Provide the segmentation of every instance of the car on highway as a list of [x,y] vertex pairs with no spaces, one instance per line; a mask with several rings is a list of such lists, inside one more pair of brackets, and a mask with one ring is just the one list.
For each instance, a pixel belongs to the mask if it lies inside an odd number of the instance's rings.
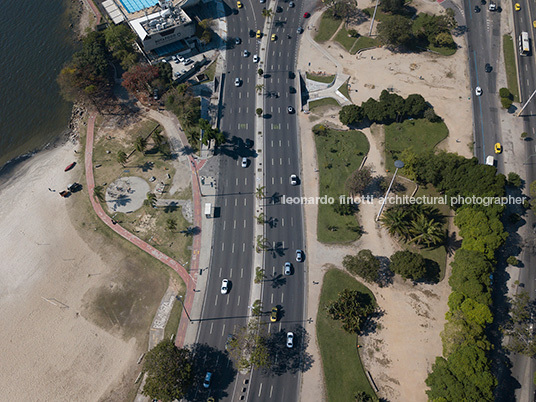
[[237,45],[241,44],[241,38],[237,37],[236,39],[235,37],[235,44]]
[[515,3],[515,7],[514,5],[515,11],[520,11],[521,9],[521,7],[519,3]]
[[258,55],[256,53],[253,57],[253,61],[254,63],[258,63],[260,59]]
[[536,28],[536,20],[534,21],[533,22],[533,27]]
[[297,33],[300,34],[301,34],[305,31],[304,30],[302,27],[298,27],[297,29]]
[[295,3],[291,1],[289,3],[289,7],[292,8],[295,6]]
[[479,6],[475,6],[474,8],[474,12],[477,13],[479,13],[481,10]]
[[491,2],[490,3],[488,9],[489,7],[489,11],[496,11],[497,9],[497,5],[495,3]]
[[496,143],[494,146],[495,153],[498,154],[502,153],[502,145],[500,143]]
[[287,108],[287,112],[290,114],[293,114],[295,111],[293,107],[292,106],[288,106]]
[[293,348],[293,344],[294,334],[291,332],[287,332],[286,344],[287,348]]
[[205,388],[209,388],[210,386],[210,385],[212,374],[211,372],[207,372],[204,379],[203,386]]
[[276,322],[278,318],[278,308],[277,306],[273,306],[271,310],[270,321],[272,322]]
[[307,12],[305,12],[303,16],[303,18],[309,18],[310,16],[311,15]]
[[261,38],[262,36],[262,34],[260,30],[257,30],[256,33],[256,38]]
[[261,5],[262,4],[266,2],[266,0],[260,0]]
[[492,70],[492,66],[488,63],[486,63],[485,66],[485,71],[486,73],[490,73]]
[[248,50],[244,50],[243,53],[243,57],[248,57],[249,55],[249,51]]
[[290,184],[292,185],[296,185],[298,184],[298,180],[297,175],[293,174],[290,177]]
[[290,262],[285,262],[284,267],[284,274],[287,275],[291,275],[292,270],[292,266]]
[[303,256],[303,251],[299,249],[297,250],[296,251],[296,261],[299,262],[303,262],[304,254]]
[[248,164],[248,159],[245,157],[243,157],[241,163],[242,168],[246,168]]
[[185,60],[184,60],[183,64],[186,66],[188,66],[188,65],[193,63],[193,60],[189,58]]
[[276,13],[281,13],[283,11],[282,7],[278,6],[276,8]]
[[242,1],[237,1],[236,5],[237,3],[237,6],[238,10],[239,9],[243,7],[242,3],[240,2]]
[[222,280],[221,289],[221,294],[227,294],[228,292],[228,283],[229,283],[228,279],[224,279]]
[[475,88],[475,92],[476,96],[481,96],[482,94],[482,88],[478,86]]
[[275,41],[277,38],[276,34],[272,34],[271,37],[271,41]]
[[241,82],[240,78],[236,77],[234,83],[236,87],[239,87],[241,83]]

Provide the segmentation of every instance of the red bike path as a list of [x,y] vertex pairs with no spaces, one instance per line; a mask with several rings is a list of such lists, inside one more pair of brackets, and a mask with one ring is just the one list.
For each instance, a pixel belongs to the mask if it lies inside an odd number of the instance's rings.
[[[194,291],[199,270],[199,255],[201,244],[201,226],[202,222],[201,207],[201,196],[198,178],[198,170],[204,165],[205,160],[198,162],[190,155],[189,157],[192,174],[192,178],[194,209],[194,226],[199,229],[193,238],[192,256],[190,270],[191,274],[178,262],[156,249],[122,227],[117,223],[113,223],[111,217],[106,214],[101,205],[93,194],[95,186],[92,160],[94,140],[94,132],[95,120],[98,114],[94,113],[89,118],[88,122],[85,155],[85,169],[88,192],[90,196],[90,200],[94,210],[100,219],[112,230],[127,240],[174,270],[178,273],[184,282],[187,288],[184,303],[184,307],[175,341],[175,344],[179,347],[184,346],[184,340],[189,321],[185,309],[191,311],[194,295]],[[179,134],[184,145],[188,144],[187,140],[182,130],[179,130]]]

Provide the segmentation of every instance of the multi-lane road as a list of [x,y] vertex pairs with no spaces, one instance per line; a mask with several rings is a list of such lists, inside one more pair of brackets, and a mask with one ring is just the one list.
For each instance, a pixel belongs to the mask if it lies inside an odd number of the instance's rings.
[[[294,186],[289,182],[291,173],[300,176],[299,141],[296,114],[287,112],[289,105],[298,110],[297,90],[299,83],[295,70],[297,43],[297,27],[303,23],[303,7],[301,1],[295,1],[295,7],[290,7],[288,2],[261,3],[257,0],[246,0],[238,11],[236,2],[228,2],[226,67],[222,78],[223,92],[220,128],[227,136],[229,144],[221,151],[214,222],[213,247],[197,343],[208,345],[203,350],[206,370],[214,372],[211,390],[199,389],[196,398],[202,399],[210,394],[221,400],[261,400],[294,401],[298,399],[299,385],[299,373],[305,336],[303,326],[304,321],[306,262],[295,262],[296,249],[304,250],[303,219],[301,206],[282,204],[283,197],[300,196],[300,185]],[[274,305],[279,308],[278,322],[271,323],[268,315],[263,316],[261,330],[268,333],[275,364],[268,373],[256,370],[250,375],[239,374],[223,352],[228,335],[245,325],[250,311],[250,295],[254,265],[255,204],[256,178],[261,174],[265,184],[265,217],[268,222],[263,233],[272,246],[265,254],[266,279],[263,283],[262,297],[263,311],[268,312]],[[260,66],[265,70],[263,105],[256,104],[257,71]],[[296,333],[295,347],[289,350],[285,344],[287,330]],[[274,12],[265,30],[266,19],[262,15],[263,7],[271,8]],[[228,279],[231,285],[228,294],[220,294],[222,279]],[[293,263],[292,275],[283,275],[283,266],[286,261]],[[261,30],[266,38],[262,41],[251,36],[249,32]],[[262,158],[262,167],[255,176],[255,158]],[[258,118],[255,112],[256,107],[264,108],[264,117]],[[247,140],[254,142],[261,137],[263,144],[247,145]],[[241,167],[242,157],[248,157],[248,167]],[[252,55],[259,55],[261,63],[254,63]],[[270,40],[272,33],[278,37],[274,42]],[[263,132],[264,136],[256,136],[256,130]],[[237,77],[241,85],[234,85]]]

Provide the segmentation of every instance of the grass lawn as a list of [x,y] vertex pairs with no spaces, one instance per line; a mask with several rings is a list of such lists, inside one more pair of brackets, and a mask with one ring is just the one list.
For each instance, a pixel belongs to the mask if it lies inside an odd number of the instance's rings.
[[320,22],[319,26],[318,31],[314,38],[318,42],[324,42],[330,39],[338,29],[342,22],[342,20],[337,20],[332,17],[330,10],[323,12]]
[[316,108],[319,108],[325,106],[335,106],[340,107],[339,103],[335,100],[335,99],[327,97],[329,98],[324,98],[317,100],[309,102],[309,110],[311,111]]
[[350,54],[356,54],[359,50],[373,47],[381,45],[377,39],[363,36],[360,36],[355,42],[353,47],[354,48],[350,49]]
[[312,74],[307,72],[306,74],[306,78],[311,80],[323,83],[331,83],[335,79],[335,75],[320,75]]
[[[320,173],[320,188],[319,195],[332,197],[338,200],[341,195],[346,196],[345,185],[346,178],[354,171],[358,169],[364,156],[369,152],[369,144],[364,134],[355,130],[346,131],[329,129],[325,136],[315,135],[315,139]],[[342,243],[356,241],[359,237],[359,227],[355,216],[343,216],[336,213],[332,205],[319,203],[319,210],[317,236],[319,241],[326,243]]]
[[357,38],[349,36],[348,32],[344,26],[343,26],[338,32],[334,39],[337,42],[342,46],[349,52],[355,43],[357,39]]
[[448,136],[448,130],[444,122],[432,123],[425,119],[418,119],[414,120],[406,120],[401,123],[393,123],[384,127],[385,133],[386,169],[394,171],[394,160],[399,157],[400,152],[408,148],[412,148],[416,151],[425,151],[433,149],[436,145]]
[[210,81],[214,80],[216,67],[216,63],[215,61],[210,64],[210,65],[204,72],[209,78]]
[[503,51],[505,67],[507,79],[507,85],[514,98],[514,101],[519,102],[519,94],[517,73],[515,61],[515,56],[516,48],[513,40],[510,35],[503,35]]
[[[391,15],[392,14],[385,13],[379,8],[378,8],[375,16],[375,20],[376,22],[380,22]],[[374,8],[376,7],[371,7],[362,10],[364,13],[370,17],[372,17],[374,14]]]
[[428,48],[430,50],[438,53],[444,56],[450,56],[456,53],[457,48],[441,47],[436,47],[432,45],[429,45]]
[[[182,304],[179,300],[175,300],[169,317],[168,321],[164,330],[164,339],[170,339],[171,335],[176,335],[180,321],[181,316],[182,312]],[[179,293],[179,295],[184,297],[185,289],[183,288]]]
[[351,101],[350,94],[349,96],[348,83],[348,79],[344,84],[339,87],[338,90],[340,92],[350,101]]
[[374,299],[373,294],[363,285],[341,270],[331,269],[324,276],[316,324],[318,342],[322,359],[328,399],[329,402],[354,401],[355,394],[360,391],[364,391],[376,400],[378,400],[367,378],[356,347],[357,336],[344,331],[338,322],[328,317],[325,311],[325,306],[336,299],[339,293],[344,289],[357,290],[368,294]]

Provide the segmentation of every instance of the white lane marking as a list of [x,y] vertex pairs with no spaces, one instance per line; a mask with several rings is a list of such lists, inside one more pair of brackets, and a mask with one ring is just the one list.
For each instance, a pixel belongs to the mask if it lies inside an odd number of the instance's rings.
[[234,249],[235,245],[233,242],[232,247],[232,252],[234,255]]
[[233,223],[233,229],[236,229],[236,220],[234,220]]
[[274,177],[272,177],[272,185],[274,185]]
[[237,307],[238,306],[240,305],[240,295],[238,295]]
[[271,158],[271,163],[272,167],[274,164],[274,160],[275,159]]
[[281,109],[282,108],[278,107],[278,113],[281,113]]
[[291,159],[289,156],[288,160],[288,164],[291,165]]
[[[235,180],[236,184],[235,184],[237,187],[239,183],[239,179],[237,177]],[[239,162],[237,159],[237,164],[238,166]]]
[[229,278],[232,278],[232,268],[230,268]]
[[293,226],[294,224],[293,217],[291,217],[291,222],[290,226]]
[[219,272],[219,276],[221,279],[222,273],[222,269],[220,266]]
[[227,299],[227,303],[225,304],[229,305],[229,303],[230,297],[225,298]]
[[279,145],[281,148],[282,144],[281,140],[279,140],[279,141]]
[[237,205],[237,201],[239,200],[235,199],[235,208]]
[[280,165],[282,165],[282,158],[280,158]]
[[270,392],[270,396],[269,396],[271,399],[273,390],[273,385],[271,385]]
[[284,218],[281,218],[281,226],[284,226]]
[[215,296],[215,301],[214,305],[216,306],[218,301],[218,295]]
[[282,292],[281,297],[281,304],[283,304],[284,299],[284,295]]
[[[247,176],[245,179],[245,184],[247,187]],[[289,160],[290,162],[290,157]]]
[[283,179],[284,178],[280,177],[280,184],[283,184]]
[[221,336],[223,337],[225,332],[225,329],[226,325],[224,324],[223,323],[222,332]]
[[271,147],[275,146],[274,145],[273,140],[271,140]]
[[239,92],[239,99],[241,99],[242,95],[243,94]]
[[273,270],[272,274],[275,275],[276,269],[275,265],[274,267],[273,265]]
[[223,224],[223,229],[225,232],[226,225],[226,221],[224,221]]
[[262,385],[263,385],[261,382],[259,389],[258,397],[262,396],[261,395],[262,389]]
[[273,304],[274,299],[274,295],[272,292],[271,297],[271,304]]
[[248,227],[247,226],[247,220],[244,220],[244,228]]
[[225,200],[225,206],[229,205],[228,204],[228,200],[226,198]]
[[222,243],[222,253],[224,250],[224,243]]
[[247,204],[247,200],[248,199],[244,198],[244,206],[248,205]]
[[288,122],[287,125],[287,130],[290,130],[290,126]]
[[212,334],[213,330],[213,323],[212,321],[210,328],[210,334]]
[[243,243],[243,252],[245,252],[245,243]]
[[243,278],[243,268],[241,268],[241,272],[240,277]]

